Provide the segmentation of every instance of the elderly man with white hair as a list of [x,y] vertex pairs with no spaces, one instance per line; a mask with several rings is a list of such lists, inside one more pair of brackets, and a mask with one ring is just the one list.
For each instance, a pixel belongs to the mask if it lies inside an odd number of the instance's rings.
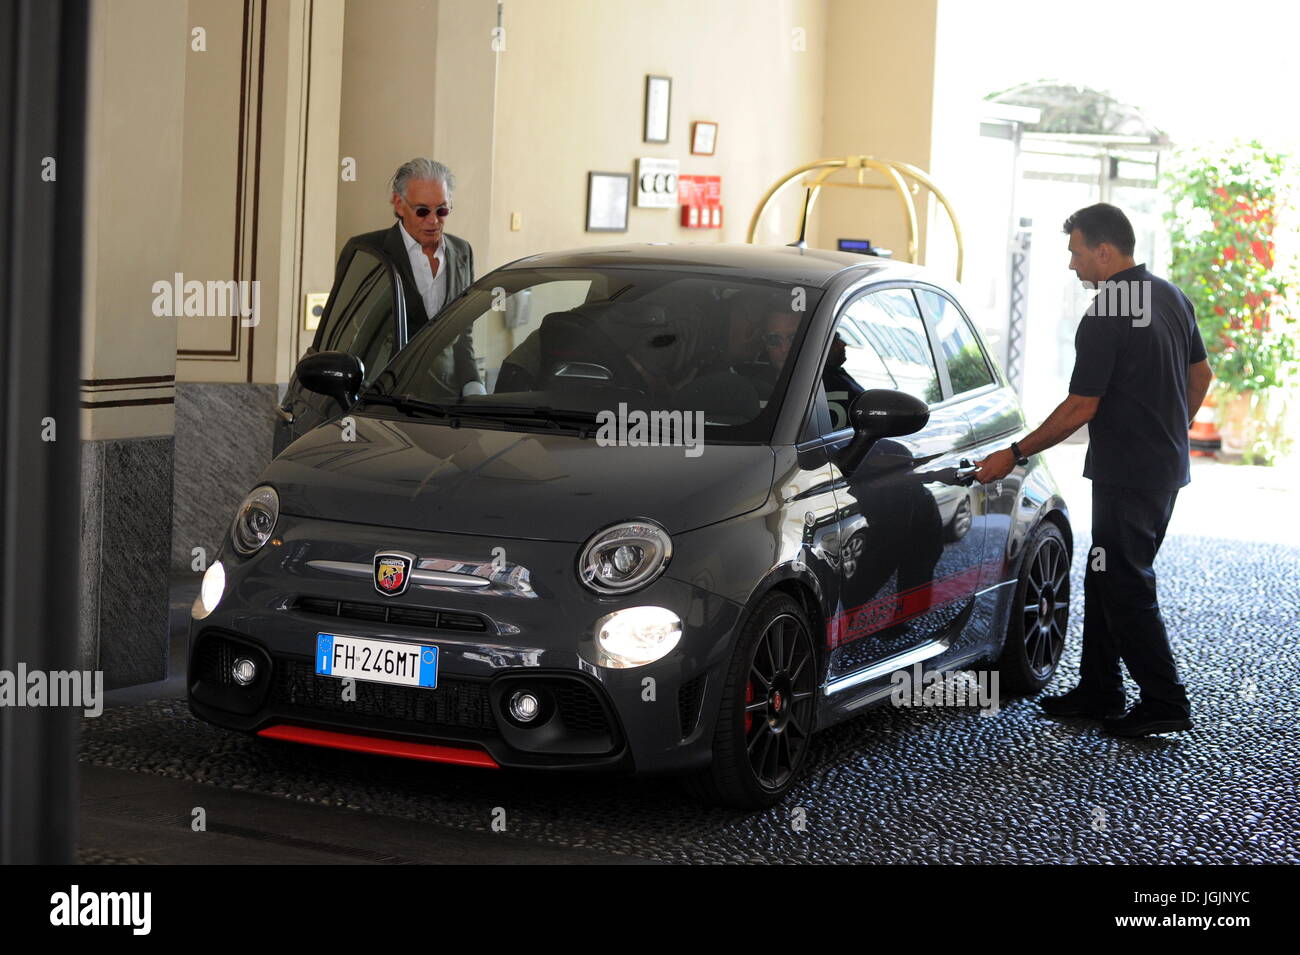
[[[401,164],[391,179],[391,201],[397,221],[390,228],[351,237],[343,249],[336,270],[336,287],[356,248],[380,249],[396,266],[403,287],[409,336],[413,336],[474,281],[473,254],[470,243],[445,231],[445,223],[452,210],[454,177],[446,165],[420,156]],[[472,343],[467,334],[457,341],[447,359],[447,368],[436,370],[455,383],[466,394],[483,393],[473,358]]]

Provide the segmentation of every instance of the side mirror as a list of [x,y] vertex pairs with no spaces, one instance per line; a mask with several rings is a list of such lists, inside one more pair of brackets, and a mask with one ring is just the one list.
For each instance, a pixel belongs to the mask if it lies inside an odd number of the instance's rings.
[[334,398],[345,412],[355,402],[363,377],[363,365],[356,356],[340,351],[325,351],[303,358],[297,365],[296,374],[302,385],[311,391]]
[[856,434],[840,456],[839,467],[845,476],[853,474],[870,449],[880,438],[912,434],[922,429],[928,422],[930,414],[926,403],[907,393],[886,389],[869,389],[856,397],[850,407],[848,416]]

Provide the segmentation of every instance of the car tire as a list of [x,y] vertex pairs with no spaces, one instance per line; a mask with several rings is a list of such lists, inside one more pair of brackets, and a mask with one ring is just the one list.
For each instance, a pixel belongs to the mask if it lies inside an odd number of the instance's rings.
[[794,785],[807,762],[816,715],[817,657],[811,626],[801,606],[790,596],[777,592],[763,598],[745,624],[735,645],[723,682],[713,740],[713,758],[710,767],[687,781],[693,795],[708,803],[743,809],[762,809],[777,804]]
[[1032,694],[1044,688],[1051,680],[1059,663],[1068,628],[1070,589],[1070,554],[1061,530],[1050,521],[1043,521],[1032,533],[1024,550],[1010,611],[1004,647],[996,665],[1000,673],[1000,687],[1013,694]]

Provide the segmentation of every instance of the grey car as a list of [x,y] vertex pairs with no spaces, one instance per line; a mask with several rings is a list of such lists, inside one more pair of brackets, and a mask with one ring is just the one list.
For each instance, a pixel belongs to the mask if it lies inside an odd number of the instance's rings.
[[[952,288],[921,268],[845,253],[781,247],[644,245],[607,247],[526,257],[485,276],[402,349],[319,350],[302,359],[295,379],[322,421],[287,444],[243,502],[193,611],[188,695],[195,715],[232,730],[326,746],[477,766],[531,770],[681,774],[704,800],[748,808],[772,805],[798,783],[813,732],[895,697],[898,673],[996,667],[1003,691],[1036,692],[1052,678],[1066,639],[1072,535],[1065,503],[1040,457],[987,487],[973,482],[974,462],[1026,434],[1019,403]],[[482,395],[448,378],[446,356],[471,341]],[[395,317],[380,309],[361,313],[376,328]]]

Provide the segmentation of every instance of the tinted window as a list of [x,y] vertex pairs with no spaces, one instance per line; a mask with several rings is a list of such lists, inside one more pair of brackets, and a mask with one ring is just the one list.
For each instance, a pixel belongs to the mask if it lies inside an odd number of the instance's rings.
[[882,371],[881,377],[867,387],[883,387],[908,393],[928,403],[936,403],[942,399],[941,387],[925,328],[910,289],[889,289],[860,296],[848,305],[844,315],[862,338],[877,354]]
[[876,388],[893,388],[893,381],[889,376],[880,356],[854,321],[846,314],[842,314],[837,324],[826,365],[823,370],[822,382],[830,415],[830,431],[836,431],[849,427],[847,411],[855,398],[865,390]]
[[387,266],[376,257],[363,250],[358,250],[352,259],[330,307],[330,315],[322,340],[321,349],[344,351],[360,359],[364,368],[363,385],[369,385],[392,357],[395,350],[396,326],[394,314],[393,281]]
[[822,387],[831,417],[830,432],[848,428],[848,409],[857,395],[868,389],[901,390],[934,404],[941,399],[941,391],[924,326],[908,289],[897,289],[867,294],[854,300],[841,312],[822,377]]
[[[488,276],[445,310],[436,325],[420,331],[376,384],[383,391],[441,404],[463,398],[484,421],[494,405],[595,413],[614,412],[624,403],[629,410],[703,413],[706,440],[755,441],[768,439],[808,321],[820,298],[821,291],[775,284],[657,269],[509,269]],[[475,367],[483,394],[465,387]]]
[[953,396],[991,384],[995,380],[981,349],[976,335],[967,318],[950,298],[933,291],[917,289],[916,294],[934,325],[938,350],[946,363]]

